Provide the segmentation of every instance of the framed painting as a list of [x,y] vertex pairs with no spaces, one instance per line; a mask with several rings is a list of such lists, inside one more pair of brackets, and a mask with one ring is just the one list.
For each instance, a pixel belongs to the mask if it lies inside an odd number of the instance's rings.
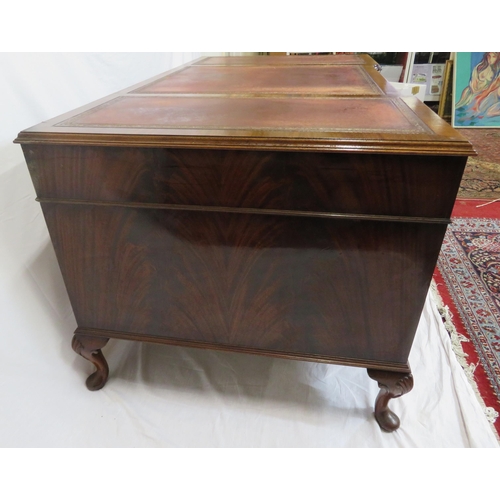
[[456,52],[454,68],[453,117],[452,123],[454,127],[482,127],[489,128],[500,127],[500,52]]

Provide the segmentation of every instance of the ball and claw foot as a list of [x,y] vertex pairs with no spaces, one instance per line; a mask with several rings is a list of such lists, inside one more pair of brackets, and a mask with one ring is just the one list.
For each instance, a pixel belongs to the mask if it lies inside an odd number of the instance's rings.
[[413,377],[411,373],[383,371],[383,370],[367,369],[369,377],[378,382],[380,390],[375,403],[375,417],[380,427],[387,432],[392,432],[400,427],[400,420],[398,416],[388,408],[388,404],[391,399],[399,397],[409,392],[413,387]]
[[86,381],[87,388],[92,391],[96,391],[104,387],[107,381],[109,373],[109,367],[100,349],[105,346],[109,339],[100,337],[95,337],[78,334],[75,334],[72,341],[72,347],[75,352],[94,364],[97,370],[88,377]]

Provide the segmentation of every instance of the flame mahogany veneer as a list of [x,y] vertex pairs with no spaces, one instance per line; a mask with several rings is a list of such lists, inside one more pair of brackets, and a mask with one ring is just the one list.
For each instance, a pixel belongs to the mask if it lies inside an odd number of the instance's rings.
[[475,154],[468,142],[415,98],[401,99],[376,70],[374,61],[365,55],[313,57],[203,58],[20,133],[16,142],[21,143],[49,231],[78,324],[72,343],[74,350],[93,363],[97,369],[86,382],[89,390],[99,389],[105,385],[109,370],[101,350],[109,337],[208,348],[364,367],[381,388],[374,414],[383,430],[393,431],[400,421],[388,407],[389,400],[411,390],[413,381],[407,360],[468,154]]

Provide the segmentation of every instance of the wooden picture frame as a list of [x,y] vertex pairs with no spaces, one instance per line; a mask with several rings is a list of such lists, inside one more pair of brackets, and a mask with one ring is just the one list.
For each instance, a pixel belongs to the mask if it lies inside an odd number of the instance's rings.
[[457,52],[455,57],[454,70],[453,101],[452,125],[457,128],[496,128],[500,127],[500,52]]
[[438,115],[446,121],[451,122],[452,114],[453,86],[453,60],[446,60],[445,66],[442,90],[438,110]]

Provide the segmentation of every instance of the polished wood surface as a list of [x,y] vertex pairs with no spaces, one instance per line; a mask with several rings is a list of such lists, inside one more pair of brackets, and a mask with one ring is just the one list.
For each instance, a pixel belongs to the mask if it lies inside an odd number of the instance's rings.
[[220,207],[224,211],[230,208],[308,212],[328,214],[357,214],[361,216],[398,216],[422,218],[449,218],[465,162],[464,158],[452,157],[350,154],[330,153],[294,153],[280,152],[98,147],[29,145],[25,150],[35,188],[40,199],[54,199],[102,202],[159,204],[192,207]]
[[86,381],[87,388],[92,391],[100,390],[106,384],[109,374],[109,368],[106,360],[101,350],[107,343],[109,339],[104,337],[75,334],[71,344],[74,351],[92,363],[97,370],[89,376]]
[[101,350],[110,337],[343,364],[368,368],[381,387],[374,414],[383,430],[393,431],[400,424],[387,403],[411,389],[408,356],[468,154],[475,153],[466,140],[416,99],[401,99],[375,70],[368,56],[314,59],[274,58],[203,58],[18,134],[42,208],[78,324],[73,341],[73,349],[93,363],[97,370],[86,384],[92,391],[104,386],[109,372]]
[[[412,338],[400,332],[415,331],[420,315],[413,303],[423,305],[433,268],[429,258],[435,259],[446,228],[444,224],[403,224],[399,222],[365,221],[244,214],[212,213],[54,203],[44,203],[45,218],[56,243],[55,248],[74,308],[78,324],[94,330],[109,330],[269,350],[318,355],[326,359],[344,358],[383,361],[393,366],[406,364]],[[91,237],[87,233],[87,227],[94,228]]]
[[375,403],[375,417],[381,428],[387,432],[391,432],[398,429],[400,425],[400,419],[388,406],[390,400],[400,397],[412,390],[414,384],[412,374],[406,373],[389,372],[373,369],[368,369],[368,373],[369,377],[377,381],[379,386],[380,390]]

